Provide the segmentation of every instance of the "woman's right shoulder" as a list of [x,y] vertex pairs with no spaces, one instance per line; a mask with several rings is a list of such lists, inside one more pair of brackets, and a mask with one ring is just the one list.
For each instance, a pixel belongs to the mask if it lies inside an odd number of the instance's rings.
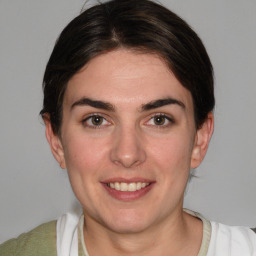
[[21,234],[19,237],[9,240],[0,245],[0,255],[3,256],[57,256],[56,245],[56,221],[50,221],[52,222],[45,223],[26,233]]

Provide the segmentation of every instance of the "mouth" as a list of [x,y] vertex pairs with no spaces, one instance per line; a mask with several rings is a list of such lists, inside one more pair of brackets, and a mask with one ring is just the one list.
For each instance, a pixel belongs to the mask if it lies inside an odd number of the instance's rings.
[[107,191],[110,196],[118,200],[125,201],[129,201],[136,200],[144,196],[149,193],[150,190],[152,189],[155,182],[146,180],[136,181],[132,181],[124,180],[120,179],[122,180],[109,181],[102,183],[103,186]]
[[148,182],[134,182],[130,183],[120,182],[110,182],[112,183],[107,183],[106,185],[111,188],[118,191],[127,192],[133,192],[138,191],[150,185],[150,183]]

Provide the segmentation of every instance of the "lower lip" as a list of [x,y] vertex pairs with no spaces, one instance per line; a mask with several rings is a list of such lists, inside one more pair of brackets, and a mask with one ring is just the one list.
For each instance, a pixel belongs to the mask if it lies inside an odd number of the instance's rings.
[[104,188],[105,188],[110,195],[111,196],[116,199],[124,201],[131,201],[136,200],[146,195],[152,188],[154,184],[155,183],[151,183],[147,186],[139,190],[135,191],[119,191],[112,188],[108,186],[104,183],[102,183]]

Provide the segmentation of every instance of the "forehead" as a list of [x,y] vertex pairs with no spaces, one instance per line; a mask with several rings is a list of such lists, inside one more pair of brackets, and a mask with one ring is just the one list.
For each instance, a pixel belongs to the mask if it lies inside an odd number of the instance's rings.
[[177,79],[162,59],[158,56],[154,54],[144,54],[126,50],[116,50],[98,56],[94,58],[76,74],[71,79],[68,84],[64,99],[64,104],[70,104],[82,97],[88,97],[94,99],[106,101],[110,102],[114,104],[125,103],[143,104],[156,99],[171,97],[183,102],[185,106],[190,108],[193,106],[191,94]]

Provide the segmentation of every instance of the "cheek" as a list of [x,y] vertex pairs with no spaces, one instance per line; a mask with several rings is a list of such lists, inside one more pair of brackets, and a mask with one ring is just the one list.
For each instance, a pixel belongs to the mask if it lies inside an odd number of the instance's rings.
[[177,160],[179,163],[181,159],[185,160],[187,158],[191,156],[192,149],[192,145],[188,141],[188,139],[180,136],[172,136],[172,137],[164,139],[161,141],[155,142],[152,146],[157,155],[162,158],[168,159]]
[[190,164],[193,145],[192,140],[186,136],[182,136],[175,134],[167,138],[161,140],[155,141],[151,144],[149,148],[151,148],[150,154],[156,163],[157,166],[161,166],[162,171],[167,175],[173,174],[173,180],[177,176],[183,175],[187,175],[190,169]]
[[64,148],[64,153],[66,164],[68,170],[71,174],[76,173],[80,173],[80,175],[85,175],[93,172],[97,172],[100,168],[101,164],[102,166],[107,157],[106,154],[107,149],[105,140],[93,139],[81,136],[73,136],[67,139]]
[[106,164],[106,144],[102,141],[93,139],[89,139],[82,136],[73,136],[69,138],[67,137],[64,149],[65,160],[71,186],[77,198],[83,206],[89,205],[92,200],[98,192],[98,184],[99,180],[100,172]]

